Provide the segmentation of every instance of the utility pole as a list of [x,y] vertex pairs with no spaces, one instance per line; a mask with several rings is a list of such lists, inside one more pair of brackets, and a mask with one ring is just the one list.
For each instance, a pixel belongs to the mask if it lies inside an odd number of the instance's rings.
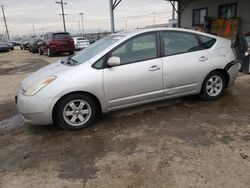
[[1,5],[3,16],[3,18],[6,30],[7,39],[9,39],[9,31],[7,25],[7,23],[4,10],[4,6],[2,5]]
[[36,35],[35,29],[35,25],[33,24],[32,26],[33,30],[33,34]]
[[84,36],[84,29],[83,16],[84,13],[82,12],[78,14],[81,16],[81,20],[82,32],[82,36]]
[[153,25],[155,25],[155,12],[153,12]]
[[81,26],[79,25],[81,25],[79,20],[78,23],[79,34],[81,34]]
[[172,7],[173,5],[172,16],[173,21],[175,18],[175,1],[173,1],[173,4]]
[[65,16],[66,14],[64,12],[64,5],[68,4],[62,1],[64,0],[59,0],[61,1],[57,1],[56,3],[61,5],[61,7],[62,13],[58,15],[62,15],[63,19],[64,32],[66,32],[66,27],[65,20]]
[[128,26],[128,20],[125,20],[125,29],[127,32],[128,28],[127,30]]

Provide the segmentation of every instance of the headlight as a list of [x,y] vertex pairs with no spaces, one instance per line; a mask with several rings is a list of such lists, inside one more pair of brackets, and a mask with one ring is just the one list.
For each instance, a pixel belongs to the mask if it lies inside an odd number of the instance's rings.
[[50,83],[58,77],[54,76],[50,76],[48,77],[47,77],[37,82],[36,82],[25,91],[24,95],[28,96],[32,96],[39,92],[40,90]]

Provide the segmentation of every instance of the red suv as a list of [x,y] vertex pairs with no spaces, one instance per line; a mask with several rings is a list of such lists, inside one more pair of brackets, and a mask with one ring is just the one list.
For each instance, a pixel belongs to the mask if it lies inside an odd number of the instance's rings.
[[74,41],[70,34],[65,32],[60,32],[58,33],[48,33],[44,35],[43,40],[39,45],[39,54],[42,55],[45,53],[47,53],[49,57],[53,56],[55,54],[60,53],[64,53],[68,52],[70,55],[74,54],[74,49],[75,49],[74,45]]

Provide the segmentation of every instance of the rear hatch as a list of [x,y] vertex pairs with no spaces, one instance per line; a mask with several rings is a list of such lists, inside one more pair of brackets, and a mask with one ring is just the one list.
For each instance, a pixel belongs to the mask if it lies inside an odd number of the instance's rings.
[[69,33],[54,33],[53,36],[53,41],[56,47],[70,47],[74,46],[74,42],[72,38]]

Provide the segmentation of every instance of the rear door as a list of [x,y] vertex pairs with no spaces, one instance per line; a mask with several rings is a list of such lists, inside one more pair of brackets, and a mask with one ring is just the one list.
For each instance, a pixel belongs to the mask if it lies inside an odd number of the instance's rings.
[[197,38],[197,36],[191,33],[175,31],[162,31],[163,51],[164,56],[163,59],[163,78],[164,96],[179,95],[183,95],[190,94],[199,93],[204,78],[208,73],[210,62],[210,56],[208,52],[201,44]]
[[125,106],[150,100],[159,98],[163,96],[162,87],[162,60],[159,54],[157,38],[156,32],[152,32],[146,34],[140,35],[130,39],[110,53],[110,56],[114,57],[119,57],[121,60],[121,65],[116,67],[112,67],[104,69],[104,89],[109,108],[113,108],[121,106]]
[[55,46],[59,48],[72,47],[74,44],[72,37],[67,33],[54,33],[53,36],[53,41],[55,42]]

